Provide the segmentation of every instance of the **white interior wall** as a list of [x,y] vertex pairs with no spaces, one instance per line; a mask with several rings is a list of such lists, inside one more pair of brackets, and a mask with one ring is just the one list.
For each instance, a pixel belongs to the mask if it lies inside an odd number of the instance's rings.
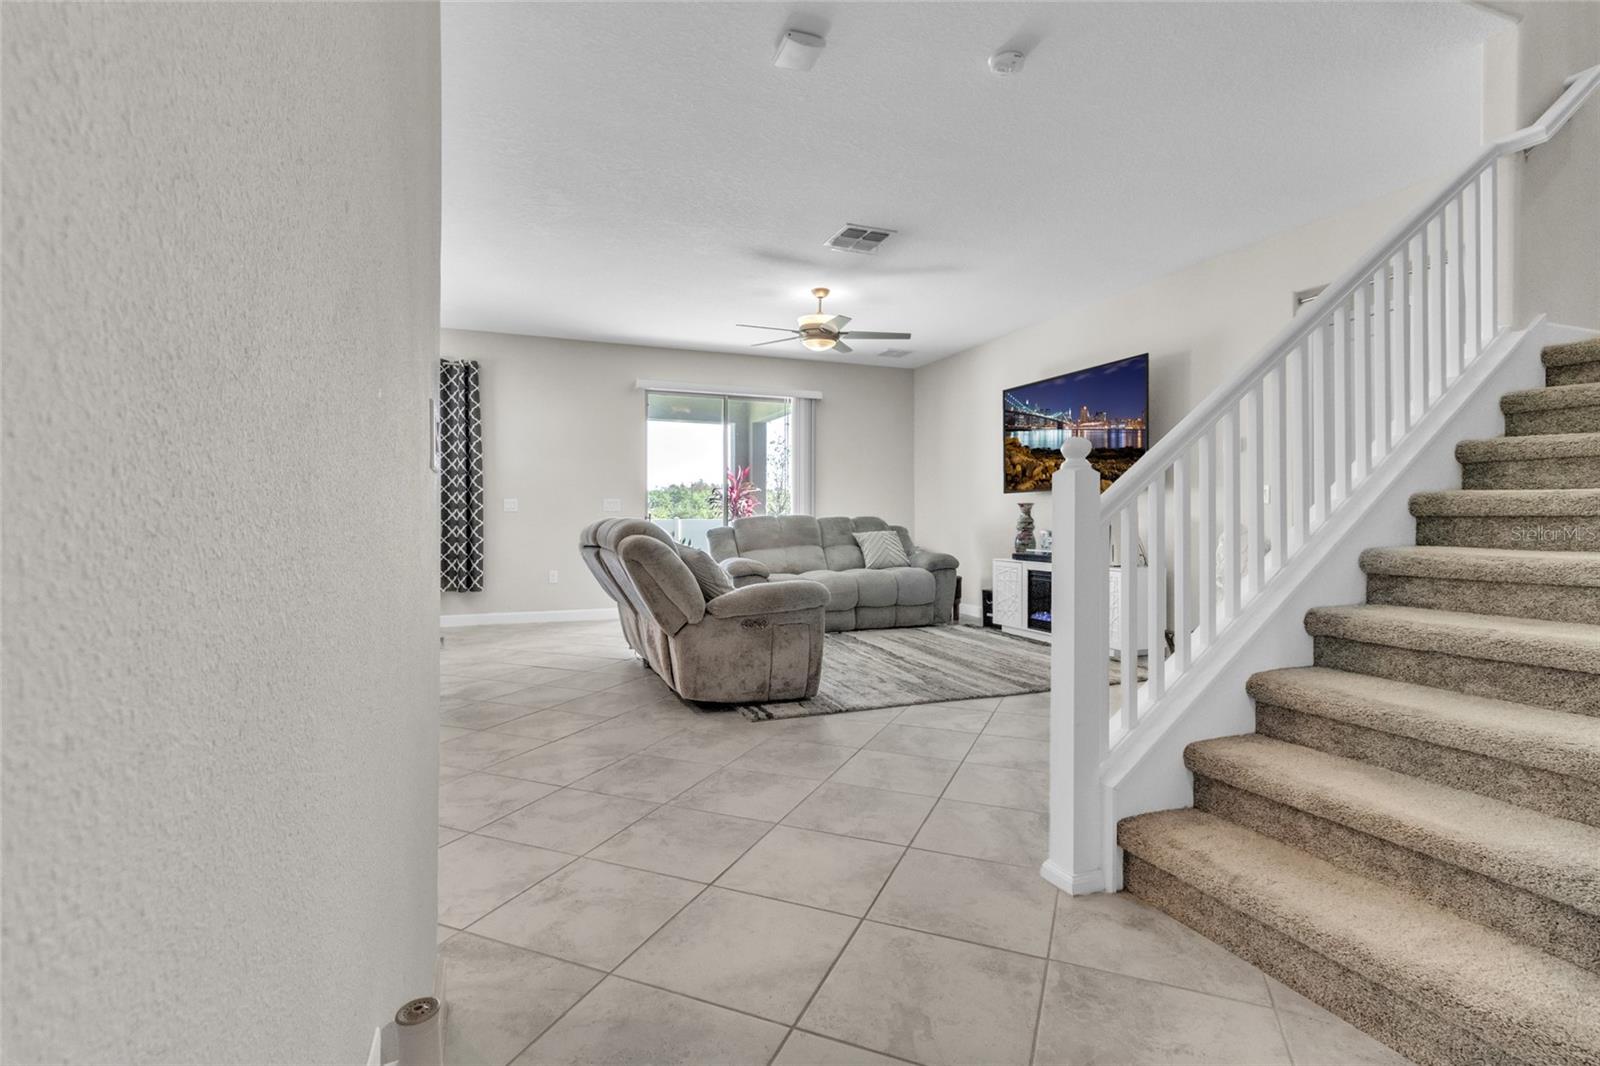
[[[1501,214],[1511,226],[1510,294],[1513,324],[1521,325],[1534,315],[1545,314],[1551,321],[1600,327],[1600,100],[1591,99],[1551,143],[1502,162]],[[1494,3],[1494,7],[1516,17],[1518,23],[1490,40],[1485,53],[1485,137],[1499,137],[1536,120],[1561,93],[1567,76],[1600,63],[1600,4],[1589,0]]]
[[1293,293],[1331,281],[1437,186],[1431,181],[1173,274],[1115,298],[1080,308],[914,371],[916,525],[919,537],[959,556],[967,576],[962,603],[976,610],[981,588],[990,586],[989,560],[1009,555],[1020,502],[1032,502],[1037,530],[1053,527],[1049,493],[1005,494],[1002,489],[1001,395],[1009,387],[1145,352],[1151,353],[1150,405],[1155,440],[1167,431],[1239,367],[1249,361],[1293,313]]
[[[442,357],[478,360],[484,437],[485,587],[481,593],[441,593],[441,612],[447,616],[604,609],[612,604],[582,562],[577,543],[582,529],[599,518],[646,514],[645,396],[635,385],[641,379],[782,391],[796,389],[823,393],[816,406],[815,513],[881,516],[894,523],[912,521],[912,373],[901,369],[575,341],[445,329],[439,344]],[[606,497],[621,501],[618,516],[601,510]],[[507,497],[519,500],[516,513],[502,510]],[[547,580],[551,569],[559,572],[557,584]]]
[[3,1057],[10,1062],[364,1062],[375,1026],[433,983],[436,851],[437,521],[427,419],[437,348],[439,184],[438,7],[436,4],[5,4],[3,14],[3,557]]

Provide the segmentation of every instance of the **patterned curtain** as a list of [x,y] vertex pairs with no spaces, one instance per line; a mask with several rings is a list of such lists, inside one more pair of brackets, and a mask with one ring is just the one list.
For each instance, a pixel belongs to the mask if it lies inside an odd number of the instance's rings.
[[446,591],[467,592],[483,590],[483,478],[478,369],[476,361],[441,360],[439,376],[441,463],[440,499],[441,505],[441,588]]

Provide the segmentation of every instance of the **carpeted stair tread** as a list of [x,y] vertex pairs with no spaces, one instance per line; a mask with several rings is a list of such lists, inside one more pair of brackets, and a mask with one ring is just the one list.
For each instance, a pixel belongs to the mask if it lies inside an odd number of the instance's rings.
[[1431,491],[1413,494],[1409,502],[1410,513],[1415,517],[1553,517],[1600,516],[1600,489],[1480,489]]
[[1455,789],[1340,756],[1254,734],[1196,742],[1185,749],[1185,762],[1194,773],[1567,905],[1588,914],[1600,914],[1600,865],[1593,860],[1600,851],[1600,828],[1552,817],[1475,793]]
[[1600,587],[1600,552],[1566,552],[1558,553],[1521,549],[1438,546],[1405,546],[1366,549],[1359,558],[1364,573],[1408,577],[1499,583]]
[[1358,605],[1315,608],[1306,614],[1306,630],[1314,637],[1326,637],[1455,656],[1522,664],[1560,670],[1600,674],[1600,626],[1389,605]]
[[1542,363],[1546,367],[1557,367],[1575,365],[1591,362],[1600,362],[1600,338],[1592,338],[1587,340],[1544,348],[1541,354]]
[[1296,667],[1258,673],[1249,679],[1246,689],[1256,702],[1483,755],[1600,784],[1600,719],[1320,667]]
[[1459,463],[1516,462],[1578,458],[1600,456],[1600,432],[1594,433],[1558,433],[1465,440],[1457,444],[1456,456]]
[[1133,856],[1178,879],[1225,906],[1288,937],[1328,959],[1382,985],[1396,997],[1396,1010],[1409,1001],[1436,1012],[1527,1063],[1594,1063],[1600,1059],[1600,977],[1510,937],[1444,911],[1389,886],[1338,867],[1261,834],[1197,810],[1180,809],[1137,816],[1120,822],[1117,842]]
[[1600,383],[1579,383],[1564,385],[1549,385],[1542,387],[1511,392],[1504,395],[1500,402],[1502,412],[1508,414],[1579,407],[1600,406]]

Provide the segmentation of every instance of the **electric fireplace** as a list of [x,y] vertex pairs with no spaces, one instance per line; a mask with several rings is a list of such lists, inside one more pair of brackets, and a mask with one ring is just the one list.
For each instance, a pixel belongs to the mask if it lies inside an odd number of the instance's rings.
[[1027,628],[1050,633],[1052,626],[1052,574],[1049,569],[1029,569],[1027,573]]

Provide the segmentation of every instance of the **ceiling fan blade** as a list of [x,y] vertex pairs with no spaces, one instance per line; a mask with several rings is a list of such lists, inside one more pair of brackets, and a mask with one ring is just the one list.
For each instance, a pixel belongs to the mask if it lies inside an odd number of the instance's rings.
[[758,342],[749,346],[755,347],[787,342],[798,340],[799,336],[790,336],[788,337],[783,337],[763,342]]
[[774,327],[770,326],[746,324],[741,323],[735,325],[739,328],[752,328],[785,332],[798,335],[798,330],[786,327]]
[[848,354],[853,352],[853,349],[842,341],[836,341],[829,351]]
[[862,339],[911,339],[911,333],[897,332],[853,331],[841,333],[841,336]]
[[830,319],[818,324],[823,328],[835,332],[841,331],[851,320],[850,316],[834,315]]

